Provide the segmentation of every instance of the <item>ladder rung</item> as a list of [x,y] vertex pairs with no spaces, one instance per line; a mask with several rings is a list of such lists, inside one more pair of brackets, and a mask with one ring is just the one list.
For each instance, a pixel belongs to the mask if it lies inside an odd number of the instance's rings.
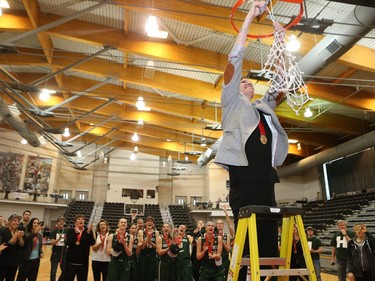
[[[259,258],[259,265],[261,266],[266,265],[281,266],[285,266],[286,264],[286,258],[270,257],[262,257],[264,258]],[[241,266],[246,266],[250,265],[250,258],[242,258],[241,262]]]
[[303,275],[310,276],[310,272],[309,269],[305,268],[298,268],[294,269],[261,269],[260,272],[260,276],[303,276]]

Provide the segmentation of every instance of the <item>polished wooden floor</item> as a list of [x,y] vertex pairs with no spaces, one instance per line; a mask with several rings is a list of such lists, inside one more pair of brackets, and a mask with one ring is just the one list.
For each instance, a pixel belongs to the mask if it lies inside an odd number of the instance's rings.
[[[50,271],[50,263],[51,247],[50,245],[46,245],[42,247],[45,254],[45,256],[41,261],[41,263],[38,276],[38,281],[50,281],[50,275],[49,277]],[[322,281],[338,281],[337,276],[328,274],[322,273]],[[93,281],[93,277],[92,273],[91,268],[91,266],[89,270],[88,281]],[[58,277],[60,272],[58,270]]]

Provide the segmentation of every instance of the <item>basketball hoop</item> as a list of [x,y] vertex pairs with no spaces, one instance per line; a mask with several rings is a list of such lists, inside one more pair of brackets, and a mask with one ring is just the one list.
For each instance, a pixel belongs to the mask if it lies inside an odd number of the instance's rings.
[[[304,12],[303,1],[304,0],[282,0],[280,1],[286,2],[290,2],[295,3],[300,5],[300,10],[298,14],[293,20],[293,21],[288,24],[283,29],[287,30],[293,26],[295,26],[301,19]],[[235,11],[247,0],[238,0],[232,8],[230,16],[230,20],[233,27],[238,33],[240,31],[234,23],[233,19]],[[265,38],[272,37],[274,33],[271,33],[267,34],[247,34],[248,39],[249,38]],[[265,7],[271,16],[273,18],[272,12],[266,7]],[[266,1],[266,6],[268,6],[267,5],[269,1],[270,0]]]

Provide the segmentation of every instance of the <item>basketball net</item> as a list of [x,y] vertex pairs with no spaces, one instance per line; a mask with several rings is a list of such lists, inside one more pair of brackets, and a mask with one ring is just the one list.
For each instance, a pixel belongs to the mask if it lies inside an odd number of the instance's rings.
[[[297,115],[299,111],[303,106],[304,104],[313,99],[314,98],[309,97],[307,86],[302,78],[302,74],[295,59],[296,57],[287,49],[288,39],[286,36],[286,30],[283,28],[279,28],[273,33],[274,41],[267,57],[267,60],[259,74],[269,80],[268,84],[270,85],[269,91],[270,95],[281,93],[285,93],[287,103]],[[270,15],[271,20],[275,23],[275,19],[273,13],[271,12],[272,8],[265,7]]]
[[285,30],[274,32],[274,42],[267,57],[267,60],[262,69],[260,74],[269,79],[268,84],[270,85],[269,94],[275,93],[284,92],[286,97],[287,103],[297,115],[302,106],[313,98],[309,97],[307,86],[302,78],[302,74],[295,59],[295,57],[287,48],[287,42],[285,34]]

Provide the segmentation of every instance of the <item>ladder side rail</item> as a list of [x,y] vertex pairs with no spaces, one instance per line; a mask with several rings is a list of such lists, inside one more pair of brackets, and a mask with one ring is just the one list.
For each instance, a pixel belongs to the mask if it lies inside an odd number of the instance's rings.
[[258,243],[257,234],[257,230],[256,215],[254,212],[250,217],[250,219],[247,219],[248,225],[249,242],[250,252],[250,270],[251,280],[258,281],[260,281],[260,273],[259,256]]
[[307,269],[311,270],[310,271],[310,280],[313,281],[317,281],[316,275],[311,256],[310,249],[308,248],[308,244],[304,227],[301,215],[297,215],[296,218],[297,229],[299,233],[300,238],[304,256],[305,261]]

